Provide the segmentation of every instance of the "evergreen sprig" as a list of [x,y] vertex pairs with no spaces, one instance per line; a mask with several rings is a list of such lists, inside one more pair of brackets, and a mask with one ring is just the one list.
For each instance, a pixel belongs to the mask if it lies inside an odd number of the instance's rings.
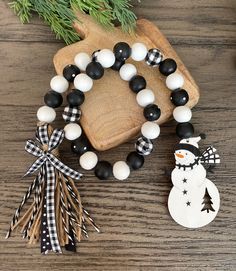
[[114,25],[114,21],[119,21],[123,30],[130,33],[134,30],[136,22],[136,16],[131,10],[132,7],[129,0],[58,0],[14,0],[9,4],[22,23],[27,23],[29,22],[33,12],[36,12],[51,28],[56,35],[57,38],[61,38],[68,44],[74,43],[80,39],[79,34],[74,30],[73,25],[74,21],[79,21],[74,12],[78,10],[85,12],[92,16],[97,22],[107,28],[112,28]]

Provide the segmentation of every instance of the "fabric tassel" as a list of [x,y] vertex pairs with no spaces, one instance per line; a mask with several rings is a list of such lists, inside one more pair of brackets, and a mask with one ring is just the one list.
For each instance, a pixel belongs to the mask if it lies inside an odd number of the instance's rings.
[[[20,226],[24,238],[28,239],[30,244],[37,242],[41,238],[41,253],[46,254],[50,251],[57,253],[61,253],[64,246],[66,250],[76,252],[75,242],[81,240],[81,234],[88,238],[86,223],[91,224],[98,233],[99,229],[87,211],[83,208],[78,191],[74,183],[73,179],[79,180],[82,174],[70,168],[64,164],[58,159],[59,155],[58,148],[64,138],[64,131],[60,129],[53,130],[50,125],[46,124],[38,127],[36,133],[36,137],[37,141],[29,140],[26,143],[25,150],[38,158],[29,168],[25,175],[26,176],[38,171],[38,174],[29,187],[14,215],[11,222],[10,227],[7,233],[6,238],[10,237],[13,230]],[[20,215],[23,207],[31,197],[34,191],[33,202],[20,219]]]

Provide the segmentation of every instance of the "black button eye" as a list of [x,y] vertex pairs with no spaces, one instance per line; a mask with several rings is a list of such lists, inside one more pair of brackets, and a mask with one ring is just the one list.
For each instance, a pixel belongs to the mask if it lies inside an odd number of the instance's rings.
[[187,155],[188,155],[188,153],[184,153]]

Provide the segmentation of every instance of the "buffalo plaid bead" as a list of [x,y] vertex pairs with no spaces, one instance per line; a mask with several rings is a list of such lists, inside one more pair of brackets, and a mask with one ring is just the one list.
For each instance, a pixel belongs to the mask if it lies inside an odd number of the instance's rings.
[[152,152],[153,148],[153,144],[151,140],[144,137],[139,137],[141,138],[138,138],[135,144],[136,151],[141,155],[148,155]]
[[67,106],[67,108],[66,106],[62,115],[64,120],[66,121],[64,122],[75,122],[79,120],[81,116],[81,110],[79,108],[75,107],[73,107]]
[[92,61],[96,62],[97,60],[97,56],[98,54],[101,50],[100,49],[95,51],[92,53]]
[[150,49],[147,54],[145,60],[147,64],[153,67],[155,67],[159,65],[163,58],[163,56],[159,49],[153,48],[154,49]]

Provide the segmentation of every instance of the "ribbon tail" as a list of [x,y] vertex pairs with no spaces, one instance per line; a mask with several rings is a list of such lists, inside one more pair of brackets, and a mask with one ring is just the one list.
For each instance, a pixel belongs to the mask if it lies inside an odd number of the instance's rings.
[[53,155],[50,152],[48,155],[48,158],[51,164],[62,173],[62,174],[67,176],[73,179],[80,180],[80,179],[82,176],[82,174],[74,170],[67,166],[58,159]]
[[56,252],[57,253],[62,253],[58,238],[56,225],[55,214],[55,197],[56,177],[55,170],[48,160],[47,160],[45,165],[46,175],[46,213],[48,230],[51,244],[52,251]]
[[42,156],[40,157],[32,164],[24,175],[23,177],[25,177],[32,174],[38,170],[45,162],[48,159],[46,158],[48,157]]

